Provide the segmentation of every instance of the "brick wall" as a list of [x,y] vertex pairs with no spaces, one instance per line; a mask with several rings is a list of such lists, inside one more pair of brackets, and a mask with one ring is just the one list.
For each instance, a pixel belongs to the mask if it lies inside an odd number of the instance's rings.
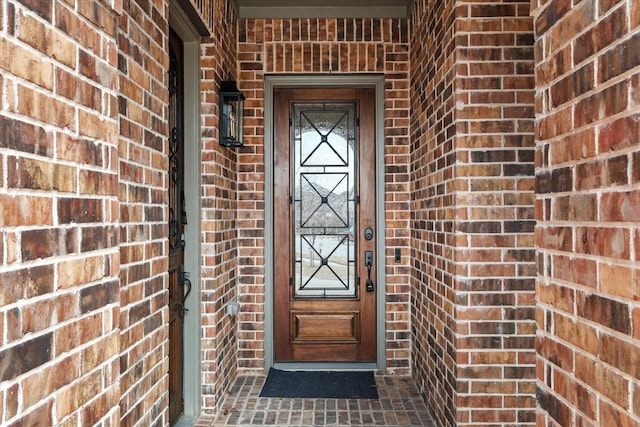
[[203,101],[202,114],[203,125],[202,158],[202,243],[202,382],[202,410],[213,414],[227,386],[236,377],[238,348],[237,339],[237,321],[226,313],[227,303],[237,298],[238,268],[238,229],[241,225],[237,218],[238,168],[238,149],[224,148],[218,144],[218,97],[220,81],[232,79],[237,81],[236,60],[236,34],[237,20],[236,13],[229,0],[212,0],[212,18],[211,37],[202,40],[202,51],[201,66],[203,79],[201,84]]
[[119,111],[119,137],[118,158],[119,162],[120,236],[120,330],[121,421],[123,426],[144,425],[167,422],[168,384],[168,292],[168,241],[167,211],[168,195],[168,125],[166,113],[168,102],[168,22],[166,2],[162,1],[140,3],[132,0],[125,0],[118,22],[118,67],[120,74],[118,105]]
[[[246,144],[239,154],[238,194],[239,264],[239,297],[242,305],[239,320],[239,367],[244,370],[261,370],[264,366],[264,154],[263,144],[264,124],[264,74],[334,73],[379,73],[385,75],[385,162],[387,247],[387,299],[386,318],[387,340],[386,354],[388,371],[400,374],[409,374],[409,283],[407,250],[408,240],[409,177],[408,172],[409,147],[408,134],[409,92],[408,79],[408,29],[406,20],[388,19],[252,19],[240,21],[238,57],[241,89],[247,97],[245,104],[245,126]],[[402,263],[394,263],[391,251],[395,247],[401,247],[403,254]]]
[[413,376],[440,425],[454,425],[455,419],[456,356],[455,351],[455,297],[454,290],[455,262],[452,255],[456,244],[453,226],[455,203],[453,195],[453,139],[455,128],[452,115],[454,70],[453,65],[454,40],[452,32],[454,9],[452,4],[416,2],[413,6],[411,17],[411,161],[411,251],[412,273],[411,283],[412,359]]
[[[122,425],[147,425],[167,423],[168,350],[167,235],[168,138],[167,108],[168,30],[168,1],[138,2],[125,0],[119,22],[120,29],[118,66],[121,73],[119,105],[120,111],[120,215],[121,297],[120,326],[122,331],[120,363]],[[225,303],[235,296],[236,225],[235,221],[236,152],[220,147],[217,141],[219,82],[235,75],[235,12],[229,0],[199,1],[197,11],[210,26],[211,38],[201,39],[202,113],[202,150],[201,159],[202,209],[200,213],[202,236],[201,294],[191,296],[200,299],[202,336],[201,348],[202,376],[201,405],[203,412],[213,412],[224,389],[235,374],[235,321],[225,314]]]
[[584,425],[640,425],[640,271],[640,171],[640,4],[633,0],[623,1],[575,2],[532,1],[536,39],[536,210],[539,277],[537,285],[538,353],[537,368],[539,407],[537,424],[548,426]]
[[[167,135],[168,1],[141,2],[115,0],[87,2],[0,1],[0,109],[0,260],[0,425],[150,425],[167,422],[167,172]],[[233,296],[235,273],[235,153],[217,146],[217,95],[219,81],[235,74],[235,13],[227,0],[198,1],[198,13],[214,32],[203,46],[203,198],[203,318],[203,406],[211,411],[235,371],[235,324],[224,313],[223,303]]]
[[411,188],[411,259],[413,268],[411,282],[412,360],[413,376],[440,425],[454,425],[455,419],[456,357],[454,352],[455,302],[454,286],[455,264],[453,253],[456,244],[453,223],[455,215],[455,201],[453,195],[453,169],[454,163],[453,142],[455,127],[452,116],[454,107],[453,88],[454,74],[453,53],[455,48],[453,35],[454,7],[448,7],[442,2],[414,2],[411,17]]
[[412,154],[411,174],[412,192],[412,317],[414,377],[434,412],[439,425],[525,425],[534,423],[535,393],[534,251],[533,124],[533,38],[528,3],[507,1],[489,4],[423,0],[414,3],[411,10]]
[[117,224],[118,220],[117,58],[115,13],[106,2],[20,1],[2,0],[0,4],[0,192],[0,386],[0,425],[116,425],[119,418],[119,357],[118,284],[119,261]]

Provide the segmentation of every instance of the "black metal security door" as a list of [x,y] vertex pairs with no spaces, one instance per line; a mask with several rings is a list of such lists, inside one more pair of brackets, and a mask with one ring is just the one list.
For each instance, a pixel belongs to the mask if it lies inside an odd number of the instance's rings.
[[169,188],[168,192],[169,204],[168,208],[169,252],[169,407],[170,424],[174,425],[184,411],[184,391],[183,383],[184,361],[184,316],[186,312],[184,302],[190,290],[191,285],[184,271],[184,250],[185,246],[184,229],[187,223],[187,214],[185,209],[184,186],[184,158],[183,113],[184,108],[182,40],[171,30],[170,35],[169,103]]

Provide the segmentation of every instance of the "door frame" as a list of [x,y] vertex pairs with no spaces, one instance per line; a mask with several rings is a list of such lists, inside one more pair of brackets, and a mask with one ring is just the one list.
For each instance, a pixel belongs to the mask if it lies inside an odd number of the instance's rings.
[[183,41],[184,83],[184,164],[185,206],[188,216],[188,224],[185,228],[185,271],[189,273],[189,278],[192,284],[192,290],[184,305],[189,310],[184,319],[184,341],[183,374],[184,414],[177,425],[193,425],[201,410],[201,343],[200,339],[201,321],[201,237],[201,166],[202,136],[200,110],[201,101],[200,58],[200,38],[209,35],[205,25],[197,25],[182,7],[182,0],[169,1],[169,25]]
[[[385,336],[386,258],[385,254],[386,244],[385,234],[384,195],[384,76],[376,74],[364,75],[265,75],[264,125],[265,187],[265,340],[265,369],[275,368],[282,369],[304,369],[308,370],[321,369],[337,370],[342,369],[355,369],[384,371],[386,366],[386,347]],[[273,196],[274,172],[274,139],[273,92],[275,88],[293,88],[316,87],[369,87],[375,90],[375,170],[376,208],[375,216],[376,230],[376,288],[380,291],[376,292],[376,363],[275,363],[274,302],[274,257],[273,253],[274,237],[273,233],[274,219],[273,211],[274,207]]]

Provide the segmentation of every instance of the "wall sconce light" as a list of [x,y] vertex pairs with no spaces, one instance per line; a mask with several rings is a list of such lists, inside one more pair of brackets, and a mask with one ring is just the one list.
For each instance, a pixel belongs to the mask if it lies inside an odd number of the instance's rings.
[[235,81],[222,81],[220,85],[220,91],[219,95],[220,103],[220,119],[219,126],[220,138],[219,143],[226,147],[239,147],[243,145],[242,139],[243,123],[243,102],[246,98],[238,89]]

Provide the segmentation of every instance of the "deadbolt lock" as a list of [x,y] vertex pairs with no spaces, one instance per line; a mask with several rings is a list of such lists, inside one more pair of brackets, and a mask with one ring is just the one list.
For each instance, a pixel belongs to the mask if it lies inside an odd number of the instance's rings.
[[367,227],[364,231],[364,238],[368,241],[372,240],[373,238],[373,230],[371,227]]

